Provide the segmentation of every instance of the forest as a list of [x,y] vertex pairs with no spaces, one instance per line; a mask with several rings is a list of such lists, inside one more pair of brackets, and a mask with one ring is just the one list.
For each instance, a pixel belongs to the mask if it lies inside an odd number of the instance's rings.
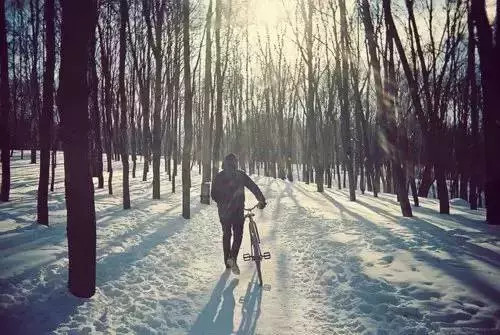
[[[353,202],[365,194],[376,198],[389,193],[397,201],[402,217],[413,217],[423,198],[438,198],[437,216],[453,215],[449,202],[457,197],[466,201],[471,211],[485,208],[486,218],[479,224],[500,225],[500,123],[500,3],[489,0],[297,0],[81,0],[0,0],[0,90],[1,202],[9,203],[11,190],[11,161],[16,154],[39,168],[35,223],[50,226],[48,203],[57,178],[58,152],[64,152],[64,180],[67,222],[69,292],[79,297],[90,297],[96,292],[96,214],[94,199],[95,189],[104,189],[109,195],[120,194],[124,212],[136,207],[129,187],[135,178],[152,184],[151,198],[161,203],[163,191],[182,194],[182,217],[189,220],[196,203],[209,204],[211,183],[221,168],[221,161],[229,151],[238,155],[240,169],[250,174],[313,186],[321,194],[327,189],[346,190],[345,196]],[[121,163],[119,190],[113,188],[114,164]],[[196,182],[202,183],[200,189],[191,187]],[[159,178],[164,173],[169,183]]]

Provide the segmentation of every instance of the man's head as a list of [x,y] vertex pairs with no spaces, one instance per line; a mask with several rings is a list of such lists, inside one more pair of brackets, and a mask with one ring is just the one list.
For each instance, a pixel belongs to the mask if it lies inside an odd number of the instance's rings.
[[225,157],[222,165],[222,169],[227,170],[236,170],[238,165],[238,160],[235,154],[231,153]]

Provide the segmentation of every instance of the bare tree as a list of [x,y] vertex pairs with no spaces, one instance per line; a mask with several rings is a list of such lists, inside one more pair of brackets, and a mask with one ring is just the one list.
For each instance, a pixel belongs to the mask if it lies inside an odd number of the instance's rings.
[[497,1],[495,35],[493,35],[493,30],[490,25],[486,13],[486,5],[484,0],[475,0],[471,2],[472,17],[477,30],[478,42],[478,47],[480,59],[481,80],[483,96],[483,122],[485,145],[485,161],[486,165],[485,184],[485,190],[487,213],[487,222],[490,224],[500,224],[500,159],[497,146],[500,141],[500,102],[499,89],[500,67],[499,63],[500,55],[500,2]]
[[43,100],[42,113],[40,117],[39,135],[40,141],[40,168],[38,188],[37,211],[37,221],[39,224],[48,225],[48,192],[51,131],[53,119],[53,108],[54,78],[55,56],[55,7],[54,0],[46,0],[44,6],[44,17],[46,29],[45,43],[46,45],[46,60],[44,68],[43,89]]
[[190,196],[191,178],[190,174],[191,170],[190,160],[192,143],[192,95],[191,78],[190,55],[190,11],[189,0],[183,0],[183,38],[184,60],[184,82],[185,86],[184,97],[184,140],[182,166],[182,179],[183,191],[182,200],[183,216],[186,220],[190,218]]
[[79,297],[91,297],[95,292],[96,264],[96,224],[93,187],[90,170],[90,163],[88,137],[89,131],[88,108],[88,91],[86,79],[89,41],[93,30],[92,19],[96,11],[96,1],[82,1],[68,2],[64,1],[62,5],[62,29],[60,83],[59,89],[64,155],[67,217],[68,252],[69,260],[69,275],[68,286],[71,293]]
[[11,106],[10,106],[8,68],[8,53],[6,31],[5,6],[5,1],[1,0],[0,5],[0,112],[1,110],[0,129],[1,149],[2,175],[0,199],[2,201],[9,201],[10,185],[10,156],[9,152],[10,146],[9,118]]
[[126,44],[126,27],[128,20],[128,5],[126,0],[120,0],[120,28],[119,73],[119,90],[121,114],[120,127],[121,134],[120,139],[121,157],[123,169],[123,209],[130,209],[129,178],[129,160],[127,126],[128,122],[127,111],[127,98],[125,90],[125,70]]
[[[153,122],[152,150],[153,156],[153,199],[160,199],[160,170],[161,148],[161,117],[162,71],[163,61],[162,38],[162,30],[166,4],[166,0],[161,0],[160,6],[153,6],[154,10],[151,11],[149,0],[143,0],[143,6],[144,16],[147,27],[148,41],[155,59],[154,101]],[[154,36],[153,33],[153,28],[151,20],[151,14],[155,16],[154,25]]]
[[341,36],[340,41],[342,57],[342,73],[341,96],[342,105],[341,108],[341,128],[343,148],[346,167],[349,180],[349,196],[351,201],[356,201],[355,188],[355,183],[353,167],[353,156],[350,129],[350,121],[349,86],[348,40],[348,32],[346,10],[344,0],[339,0],[340,20],[340,34]]
[[213,146],[212,171],[212,179],[213,181],[219,170],[221,145],[223,124],[222,115],[223,103],[222,99],[223,89],[223,78],[221,65],[222,59],[220,34],[221,30],[222,2],[221,0],[216,0],[215,23],[215,34],[216,62],[215,66],[216,90],[215,115],[215,132]]
[[201,203],[208,204],[210,203],[210,191],[211,169],[211,150],[210,135],[212,131],[210,121],[211,94],[212,88],[212,69],[211,71],[212,55],[211,25],[212,17],[212,0],[210,0],[207,12],[206,21],[206,43],[205,66],[204,91],[203,116],[202,157],[203,168],[202,171]]

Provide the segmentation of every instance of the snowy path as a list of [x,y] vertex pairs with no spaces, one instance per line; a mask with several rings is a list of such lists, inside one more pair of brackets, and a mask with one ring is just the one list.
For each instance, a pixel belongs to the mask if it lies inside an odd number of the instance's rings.
[[[0,323],[6,334],[74,333],[203,334],[413,334],[498,334],[500,326],[500,230],[483,224],[484,212],[472,213],[458,201],[452,204],[452,216],[437,215],[438,203],[433,200],[423,200],[423,207],[414,210],[416,218],[402,219],[393,196],[383,195],[377,200],[370,195],[358,195],[357,203],[349,202],[344,191],[326,189],[324,194],[315,193],[315,186],[253,176],[269,201],[269,206],[257,215],[263,250],[272,252],[272,259],[263,262],[264,290],[257,286],[253,263],[239,262],[242,273],[238,278],[224,271],[222,260],[221,232],[215,206],[199,206],[199,175],[193,171],[192,220],[180,219],[180,193],[170,194],[171,183],[162,179],[162,200],[151,201],[151,183],[141,181],[142,164],[138,164],[138,178],[131,180],[132,211],[121,210],[121,164],[115,161],[114,196],[109,196],[106,189],[96,191],[98,247],[97,292],[92,299],[78,300],[66,292],[67,263],[62,165],[58,167],[56,191],[49,195],[52,225],[48,228],[32,225],[36,218],[36,187],[39,169],[16,156],[13,162],[12,202],[0,205]],[[246,229],[241,254],[249,250],[248,233]],[[247,205],[254,202],[252,195],[247,193]]]

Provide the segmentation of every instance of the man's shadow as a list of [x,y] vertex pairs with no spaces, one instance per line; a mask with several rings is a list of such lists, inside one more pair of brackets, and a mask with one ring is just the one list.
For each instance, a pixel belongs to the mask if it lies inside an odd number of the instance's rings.
[[230,273],[229,271],[225,271],[221,276],[213,291],[209,301],[200,314],[190,330],[189,334],[196,335],[206,334],[215,335],[224,335],[233,333],[233,319],[234,315],[235,301],[233,292],[239,281],[237,278],[233,279],[225,289],[225,285]]
[[[230,271],[225,271],[221,276],[213,291],[209,301],[200,314],[188,334],[195,335],[224,335],[233,334],[233,322],[235,305],[234,290],[240,280],[235,278],[226,286],[226,282],[229,277]],[[242,318],[238,329],[234,334],[246,335],[255,333],[256,325],[261,313],[262,288],[258,283],[255,271],[249,283],[244,297],[242,297]]]

